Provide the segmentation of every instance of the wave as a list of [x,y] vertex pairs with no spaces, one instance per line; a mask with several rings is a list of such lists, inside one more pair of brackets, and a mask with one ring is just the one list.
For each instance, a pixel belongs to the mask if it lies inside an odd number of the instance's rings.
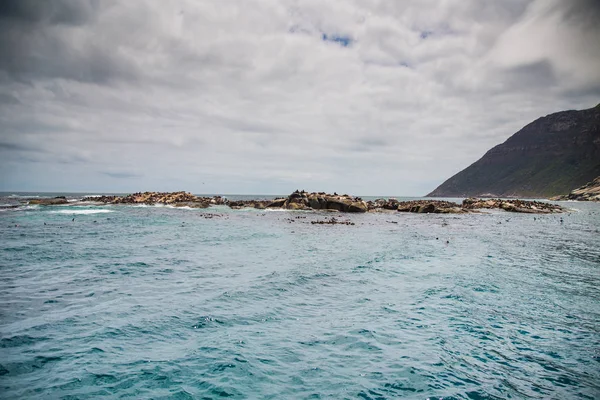
[[176,206],[169,204],[165,204],[158,203],[154,204],[124,204],[120,206],[129,206],[135,208],[165,208],[174,209],[193,210],[197,210],[198,208],[191,207],[187,206]]
[[10,198],[24,198],[22,199],[37,198],[46,197],[48,196],[30,195],[24,195],[12,194],[8,196],[5,197]]
[[55,214],[73,214],[84,215],[91,214],[104,213],[108,213],[115,212],[112,210],[100,209],[96,210],[92,209],[86,209],[84,210],[68,210],[50,211],[50,213]]

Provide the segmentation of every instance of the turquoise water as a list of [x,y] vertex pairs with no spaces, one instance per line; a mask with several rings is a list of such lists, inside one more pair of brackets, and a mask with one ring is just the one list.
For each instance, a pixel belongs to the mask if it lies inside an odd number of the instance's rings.
[[600,204],[564,203],[578,211],[563,215],[542,216],[496,213],[451,216],[400,214],[338,215],[356,225],[313,225],[308,222],[331,216],[324,213],[247,210],[234,211],[224,207],[201,210],[121,206],[84,207],[68,206],[3,209],[0,213],[0,398],[134,398],[175,399],[260,398],[283,399],[393,399],[600,398]]

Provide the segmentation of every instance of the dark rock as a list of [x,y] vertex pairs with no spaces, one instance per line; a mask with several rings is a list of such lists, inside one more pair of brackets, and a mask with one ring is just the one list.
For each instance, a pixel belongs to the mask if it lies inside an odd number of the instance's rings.
[[277,199],[268,205],[269,208],[282,208],[290,210],[330,210],[342,212],[366,212],[368,209],[367,203],[363,201],[359,198],[346,195],[327,194],[322,192],[316,193],[310,193],[303,191],[296,191],[284,199]]
[[468,198],[463,201],[462,208],[467,210],[486,209],[501,209],[509,212],[528,213],[540,214],[565,212],[565,210],[561,206],[549,203],[534,201],[530,201],[515,199],[486,199]]
[[68,200],[63,196],[57,196],[59,197],[52,198],[30,199],[28,200],[28,204],[33,205],[59,205],[68,204]]
[[401,212],[424,213],[442,213],[446,214],[451,213],[466,213],[468,211],[461,208],[459,204],[453,202],[437,200],[414,200],[412,201],[398,202],[397,210]]
[[311,221],[311,224],[316,225],[335,225],[339,224],[342,225],[355,225],[355,223],[351,221],[341,221],[333,217],[325,220],[321,220]]
[[276,199],[270,203],[267,207],[270,208],[282,208],[284,205],[287,199],[286,198],[282,198],[280,199]]

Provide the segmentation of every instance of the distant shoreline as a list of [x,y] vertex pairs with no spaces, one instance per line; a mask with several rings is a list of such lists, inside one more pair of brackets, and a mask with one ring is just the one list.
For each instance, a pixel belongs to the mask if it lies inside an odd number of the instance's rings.
[[70,199],[66,196],[42,197],[29,198],[25,195],[21,198],[29,205],[53,206],[66,205],[162,205],[200,209],[215,206],[227,206],[232,209],[252,208],[261,210],[270,209],[326,211],[348,213],[385,212],[406,212],[424,214],[463,214],[495,209],[520,213],[547,214],[565,212],[565,207],[544,201],[513,199],[493,199],[467,198],[460,203],[453,201],[439,199],[423,198],[403,201],[396,198],[365,199],[347,194],[297,191],[287,196],[268,196],[272,199],[255,198],[259,196],[248,195],[243,199],[229,199],[225,196],[216,195],[211,197],[194,195],[188,192],[140,192],[124,195],[114,195],[92,194],[76,199]]

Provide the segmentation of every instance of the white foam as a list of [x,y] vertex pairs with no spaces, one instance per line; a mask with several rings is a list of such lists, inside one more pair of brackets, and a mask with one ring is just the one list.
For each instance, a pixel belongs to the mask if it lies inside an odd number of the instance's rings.
[[112,210],[100,209],[96,210],[92,209],[85,209],[83,210],[67,210],[51,211],[50,213],[56,214],[83,215],[89,214],[108,213],[115,212]]

